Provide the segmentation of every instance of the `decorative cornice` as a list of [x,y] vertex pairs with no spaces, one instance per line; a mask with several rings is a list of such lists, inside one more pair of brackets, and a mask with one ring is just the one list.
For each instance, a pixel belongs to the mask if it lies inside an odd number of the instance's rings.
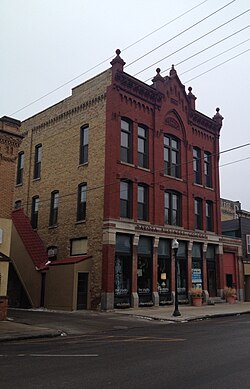
[[5,144],[6,146],[17,147],[17,149],[20,145],[22,140],[22,138],[16,138],[14,134],[12,136],[3,134],[0,133],[0,142],[1,144]]
[[180,124],[173,118],[169,116],[165,119],[165,124],[178,130],[180,130]]
[[218,132],[220,130],[221,126],[216,122],[212,119],[208,117],[197,111],[195,111],[191,110],[189,113],[189,119],[190,123],[199,127],[200,128],[207,130],[214,131]]
[[[106,93],[103,94],[95,97],[82,103],[58,115],[57,115],[50,119],[38,125],[33,127],[31,131],[36,132],[37,132],[54,124],[66,119],[70,118],[75,115],[84,110],[88,109],[88,108],[97,104],[101,102],[106,99]],[[23,134],[27,134],[25,131]]]
[[151,103],[157,103],[159,104],[163,98],[164,95],[160,92],[155,90],[151,87],[144,83],[123,72],[121,72],[117,71],[115,75],[115,80],[119,85],[122,89]]

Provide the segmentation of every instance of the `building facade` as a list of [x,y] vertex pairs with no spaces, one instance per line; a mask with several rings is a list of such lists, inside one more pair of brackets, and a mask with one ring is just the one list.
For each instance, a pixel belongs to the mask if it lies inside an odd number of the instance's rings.
[[[44,243],[48,256],[48,267],[45,272],[51,281],[44,284],[46,306],[65,309],[131,307],[169,304],[173,302],[175,281],[172,242],[176,238],[180,244],[177,254],[177,282],[179,299],[188,303],[190,287],[202,287],[205,302],[209,297],[221,296],[226,283],[223,267],[223,240],[221,236],[219,173],[219,137],[223,119],[218,110],[214,116],[210,118],[196,110],[191,86],[186,92],[173,66],[168,77],[162,77],[158,68],[150,86],[124,72],[124,63],[118,49],[111,68],[73,89],[70,97],[23,122],[21,129],[25,137],[18,156],[23,155],[23,170],[22,181],[17,180],[20,173],[17,165],[14,206],[21,206]],[[66,297],[61,289],[64,284],[67,289],[68,308],[63,302]],[[233,254],[236,262],[241,259],[237,247]],[[54,285],[53,293],[45,292],[49,283]],[[69,265],[78,261],[83,264],[79,267]]]

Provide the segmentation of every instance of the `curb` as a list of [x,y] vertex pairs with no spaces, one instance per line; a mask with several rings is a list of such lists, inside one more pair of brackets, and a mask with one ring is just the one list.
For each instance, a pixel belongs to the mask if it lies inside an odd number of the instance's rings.
[[1,337],[0,338],[0,343],[3,342],[15,341],[22,340],[37,339],[48,338],[52,338],[61,336],[65,336],[67,335],[63,332],[61,331],[57,331],[55,332],[49,333],[31,334],[23,335],[25,334],[19,335],[8,335]]

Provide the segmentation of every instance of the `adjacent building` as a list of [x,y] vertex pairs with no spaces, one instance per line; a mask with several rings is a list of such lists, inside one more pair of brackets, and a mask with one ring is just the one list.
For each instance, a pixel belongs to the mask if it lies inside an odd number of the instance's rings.
[[12,213],[23,220],[28,216],[34,232],[38,234],[47,253],[47,260],[40,261],[38,269],[40,280],[40,302],[48,308],[71,309],[130,307],[172,304],[174,298],[175,280],[172,241],[177,238],[179,245],[177,256],[178,276],[177,280],[179,300],[188,302],[190,288],[197,286],[203,289],[205,302],[209,297],[221,296],[227,283],[225,253],[230,252],[230,266],[240,299],[243,289],[240,242],[236,240],[225,243],[221,235],[219,172],[219,138],[223,119],[218,108],[212,119],[196,110],[196,99],[190,86],[187,93],[173,65],[168,76],[162,77],[158,68],[150,86],[124,72],[124,62],[118,49],[109,69],[74,88],[71,96],[24,121],[21,126],[24,139],[18,154],[14,206],[18,209]]

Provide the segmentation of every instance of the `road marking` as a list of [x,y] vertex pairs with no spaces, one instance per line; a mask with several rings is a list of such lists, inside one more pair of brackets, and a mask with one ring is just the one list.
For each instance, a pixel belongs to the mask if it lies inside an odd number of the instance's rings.
[[38,357],[97,357],[100,355],[96,354],[27,354],[27,356]]

